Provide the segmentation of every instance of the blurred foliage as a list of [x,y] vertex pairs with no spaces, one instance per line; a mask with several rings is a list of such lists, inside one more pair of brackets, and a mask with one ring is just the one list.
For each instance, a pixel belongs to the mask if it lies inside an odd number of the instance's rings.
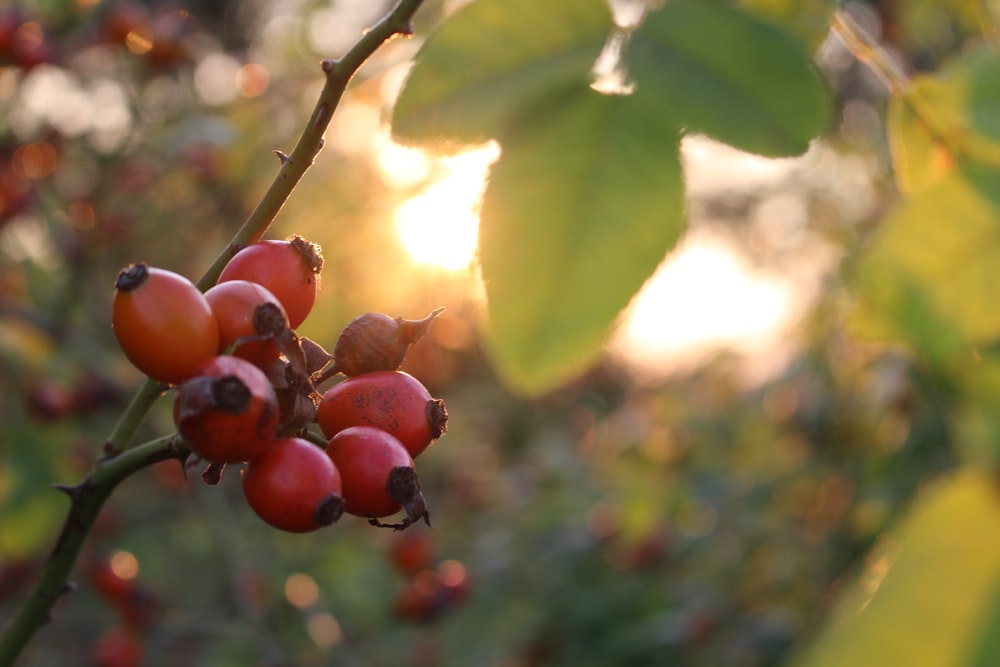
[[[992,465],[1000,431],[990,272],[996,171],[974,177],[965,169],[929,169],[926,156],[935,154],[908,109],[892,109],[868,73],[825,40],[816,55],[837,101],[837,122],[824,137],[833,152],[863,165],[848,197],[873,201],[860,215],[836,205],[826,187],[790,177],[787,184],[807,202],[807,230],[794,238],[821,241],[847,269],[830,273],[800,330],[783,344],[790,359],[781,372],[755,383],[738,355],[723,355],[688,373],[653,384],[609,355],[560,389],[530,399],[501,384],[480,335],[481,289],[474,271],[423,267],[407,253],[391,220],[398,205],[442,176],[443,163],[408,156],[424,167],[401,179],[385,167],[391,106],[420,41],[442,18],[451,3],[431,2],[418,14],[417,40],[392,42],[367,64],[337,112],[323,151],[276,221],[270,237],[298,233],[322,245],[327,260],[319,305],[300,332],[331,347],[341,326],[365,310],[410,316],[448,307],[403,366],[448,403],[450,432],[419,459],[434,526],[411,528],[428,538],[430,554],[406,572],[394,560],[402,537],[350,518],[309,536],[279,534],[247,511],[234,470],[213,488],[171,461],[126,480],[102,513],[76,571],[77,590],[63,599],[22,659],[25,665],[79,664],[109,629],[127,625],[140,635],[148,665],[725,665],[757,667],[787,663],[816,637],[835,646],[824,660],[862,662],[881,651],[880,630],[908,611],[918,624],[925,593],[940,590],[940,610],[966,600],[965,613],[987,624],[994,613],[992,563],[970,569],[960,557],[994,553],[972,539],[993,529],[992,478],[964,473],[918,494],[925,484],[964,464]],[[140,377],[118,352],[108,325],[112,280],[122,265],[142,259],[196,278],[250,211],[278,166],[272,150],[289,150],[312,105],[321,59],[340,54],[389,2],[86,2],[26,0],[0,10],[0,465],[0,624],[23,599],[58,530],[67,499],[49,487],[84,477]],[[941,83],[916,78],[916,89],[958,86],[950,71],[981,73],[979,60],[957,60],[979,37],[982,19],[964,2],[882,2],[852,8],[882,21],[884,38],[916,69],[952,64]],[[692,191],[685,202],[693,224],[704,217],[745,246],[759,263],[783,267],[804,248],[752,219],[759,191]],[[838,634],[822,634],[838,594],[877,572],[897,524],[900,571],[891,571],[865,615]],[[791,30],[808,53],[819,46],[832,2],[747,0],[738,4]],[[126,600],[112,600],[97,573],[117,558],[137,565]],[[885,344],[857,340],[852,297],[871,298]],[[973,657],[962,664],[990,664],[996,648],[970,635],[941,645]],[[166,400],[153,412],[140,437],[159,437],[173,428]],[[967,113],[966,100],[941,92],[945,112]],[[544,146],[553,137],[531,135],[542,127],[525,126],[522,141]],[[899,521],[916,497],[928,501],[910,520]],[[852,616],[857,593],[846,598],[835,617]],[[986,114],[971,128],[989,133],[995,116]],[[504,112],[492,97],[478,112]],[[955,538],[935,551],[938,532]],[[963,283],[965,266],[983,274]]]
[[483,198],[481,263],[486,293],[492,358],[508,385],[533,395],[549,390],[591,363],[630,300],[676,243],[684,229],[678,137],[697,132],[760,155],[777,156],[801,155],[829,123],[832,102],[802,43],[776,26],[726,3],[675,0],[644,17],[644,3],[621,3],[613,17],[603,0],[536,3],[481,0],[456,13],[420,49],[392,116],[393,135],[401,140],[438,148],[497,139],[502,149]]

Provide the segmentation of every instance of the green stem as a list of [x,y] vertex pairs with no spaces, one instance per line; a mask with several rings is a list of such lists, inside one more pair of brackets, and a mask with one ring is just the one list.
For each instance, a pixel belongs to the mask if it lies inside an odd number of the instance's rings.
[[128,448],[137,430],[153,405],[164,392],[165,386],[154,380],[146,378],[137,390],[105,443],[105,454],[111,456]]
[[[11,667],[36,631],[48,621],[51,608],[59,597],[71,590],[68,579],[83,543],[104,503],[118,483],[135,472],[156,462],[172,458],[183,459],[189,454],[175,434],[130,448],[130,443],[152,406],[163,392],[163,385],[147,379],[136,392],[105,444],[105,453],[85,480],[75,487],[60,487],[71,496],[71,506],[58,539],[33,590],[6,626],[0,639],[0,667]],[[261,238],[303,175],[312,164],[323,144],[323,135],[351,79],[364,62],[380,47],[395,36],[412,34],[411,20],[424,0],[400,0],[394,9],[369,30],[341,59],[323,61],[326,82],[312,113],[290,155],[279,154],[281,166],[270,186],[235,236],[197,283],[203,292],[214,284],[226,263],[240,248]]]
[[834,13],[831,25],[831,29],[841,40],[854,57],[868,66],[893,95],[903,94],[911,81],[899,66],[893,57],[844,10],[839,10]]
[[119,483],[134,473],[155,463],[171,459],[184,460],[189,453],[175,433],[140,445],[115,457],[100,460],[85,480],[74,487],[59,487],[71,497],[70,509],[56,544],[34,589],[9,622],[0,641],[0,667],[10,667],[38,628],[49,620],[49,611],[58,598],[72,590],[68,578],[86,537],[102,505]]
[[224,267],[236,252],[246,245],[260,240],[301,178],[312,164],[324,143],[323,136],[350,81],[361,66],[379,47],[396,36],[412,34],[412,17],[424,0],[401,0],[394,9],[377,23],[339,60],[327,60],[322,63],[326,81],[308,121],[290,154],[277,153],[282,163],[278,173],[256,207],[230,242],[196,284],[203,291],[214,285]]

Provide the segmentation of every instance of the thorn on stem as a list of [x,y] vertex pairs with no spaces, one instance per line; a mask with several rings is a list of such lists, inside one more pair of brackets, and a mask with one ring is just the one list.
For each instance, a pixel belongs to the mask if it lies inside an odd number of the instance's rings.
[[50,488],[63,492],[73,501],[79,496],[82,488],[81,484],[74,485],[60,484],[52,484]]
[[226,466],[226,463],[220,463],[210,462],[209,464],[202,474],[202,479],[205,484],[211,486],[219,484]]
[[281,150],[274,150],[273,152],[279,159],[283,166],[289,160],[289,156]]
[[329,59],[325,59],[321,62],[321,66],[324,73],[329,74],[334,70],[337,65],[339,61],[336,59],[331,58]]
[[214,486],[222,481],[222,474],[226,469],[226,463],[209,463],[208,466],[202,474],[201,472],[201,481],[210,486]]

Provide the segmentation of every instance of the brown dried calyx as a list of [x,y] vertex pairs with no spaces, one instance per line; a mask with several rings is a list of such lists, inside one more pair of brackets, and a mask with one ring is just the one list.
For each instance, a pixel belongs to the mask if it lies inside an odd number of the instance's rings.
[[116,277],[115,287],[118,291],[127,292],[137,289],[148,278],[149,272],[149,267],[147,263],[143,262],[130,264],[122,269]]
[[177,399],[177,422],[182,425],[189,417],[195,417],[213,410],[217,410],[230,414],[241,414],[251,402],[251,391],[239,377],[232,375],[213,378],[202,376],[191,378],[180,386]]
[[305,239],[301,235],[295,234],[290,236],[286,239],[294,250],[300,254],[308,267],[316,275],[318,280],[324,265],[324,259],[321,246]]
[[396,531],[401,531],[422,520],[430,527],[430,516],[416,471],[411,466],[398,466],[391,470],[386,483],[386,491],[393,500],[400,503],[406,515],[404,519],[397,523],[384,523],[376,518],[368,518],[369,524],[376,527],[390,528]]
[[338,373],[351,377],[374,371],[399,369],[409,347],[428,332],[432,322],[445,308],[437,308],[421,320],[410,320],[395,318],[379,313],[367,313],[356,318],[348,324],[340,334],[333,353],[334,364],[322,374],[317,382],[327,379]]

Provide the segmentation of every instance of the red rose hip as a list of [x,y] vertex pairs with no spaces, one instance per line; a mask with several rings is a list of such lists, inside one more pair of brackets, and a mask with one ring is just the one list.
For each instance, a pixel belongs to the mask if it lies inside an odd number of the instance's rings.
[[423,384],[409,374],[399,371],[377,371],[349,378],[328,389],[318,407],[317,421],[327,438],[351,426],[372,426],[388,432],[397,438],[414,459],[446,431],[448,416],[444,401],[433,398]]
[[217,354],[219,337],[218,325],[206,299],[193,283],[179,274],[137,262],[124,268],[118,273],[112,305],[112,326],[116,337],[127,358],[141,371],[153,379],[165,383],[177,383],[191,376],[198,365]]
[[374,525],[383,525],[376,520],[393,514],[406,508],[406,521],[388,526],[401,530],[421,518],[430,522],[411,457],[400,441],[387,432],[370,426],[353,426],[340,431],[330,439],[326,451],[341,472],[343,480],[344,511],[357,516],[369,517]]
[[196,376],[185,381],[179,388],[174,407],[174,419],[179,433],[195,453],[210,463],[222,464],[248,461],[269,448],[274,441],[280,416],[276,393],[264,372],[246,360],[229,355],[218,355],[198,367]]
[[291,437],[277,440],[267,451],[250,461],[243,476],[243,489],[245,497],[252,510],[267,523],[281,530],[297,533],[309,532],[337,521],[343,512],[344,502],[341,496],[342,480],[337,466],[321,448],[304,439]]
[[296,235],[284,240],[266,240],[251,244],[239,251],[227,264],[220,275],[218,283],[234,280],[245,280],[262,285],[275,295],[284,307],[292,329],[299,327],[311,311],[319,288],[323,259],[320,247]]
[[274,340],[283,335],[289,328],[288,318],[279,300],[264,286],[245,280],[232,280],[219,283],[205,292],[205,297],[211,307],[219,327],[220,338],[219,349],[220,353],[240,339],[257,338],[239,343],[231,354],[245,359],[264,370],[279,358],[279,349]]

